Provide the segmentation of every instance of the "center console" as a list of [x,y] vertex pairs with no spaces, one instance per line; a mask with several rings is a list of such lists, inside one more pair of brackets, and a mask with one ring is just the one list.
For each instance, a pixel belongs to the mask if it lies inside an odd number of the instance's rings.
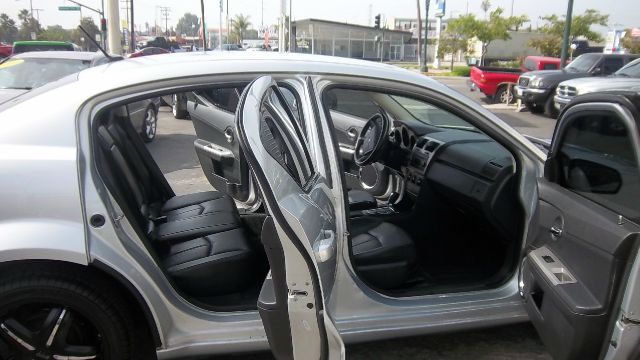
[[441,142],[424,136],[419,138],[412,150],[407,165],[402,167],[402,172],[406,180],[406,191],[411,195],[415,197],[419,194],[427,167],[435,152],[442,144]]

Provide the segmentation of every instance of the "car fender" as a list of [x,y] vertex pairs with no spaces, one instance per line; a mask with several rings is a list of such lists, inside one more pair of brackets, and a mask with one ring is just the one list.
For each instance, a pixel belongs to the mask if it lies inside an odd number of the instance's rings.
[[65,261],[84,265],[88,265],[84,228],[83,224],[64,221],[44,219],[20,219],[20,220],[0,223],[0,262],[24,260],[36,260],[36,259]]

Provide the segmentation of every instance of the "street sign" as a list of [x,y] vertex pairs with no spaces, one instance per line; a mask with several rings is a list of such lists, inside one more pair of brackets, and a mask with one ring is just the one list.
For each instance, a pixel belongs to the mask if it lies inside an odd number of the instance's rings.
[[58,9],[60,11],[79,11],[81,10],[80,6],[59,6]]
[[446,5],[446,0],[436,0],[436,6],[435,17],[444,17],[445,13]]

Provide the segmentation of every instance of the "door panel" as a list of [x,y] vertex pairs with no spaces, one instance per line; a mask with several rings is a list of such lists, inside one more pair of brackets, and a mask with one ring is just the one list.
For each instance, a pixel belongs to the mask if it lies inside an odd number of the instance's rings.
[[[598,359],[604,349],[612,317],[617,315],[617,305],[624,286],[625,274],[634,258],[632,253],[640,227],[620,214],[628,216],[636,212],[628,206],[630,201],[620,194],[638,194],[636,178],[640,176],[636,166],[635,175],[628,171],[634,168],[627,159],[633,158],[631,144],[625,140],[637,132],[625,132],[615,112],[600,111],[587,106],[567,110],[557,127],[553,146],[546,164],[545,177],[538,180],[539,201],[536,221],[528,238],[528,252],[522,267],[521,291],[527,311],[542,340],[555,359]],[[611,174],[623,174],[621,180]],[[616,185],[619,180],[623,185]]]
[[[242,145],[259,187],[270,218],[263,228],[263,242],[272,269],[265,282],[258,300],[258,307],[271,346],[277,358],[339,358],[343,356],[344,350],[332,320],[324,308],[333,287],[337,262],[337,249],[341,248],[339,240],[336,236],[336,220],[334,199],[339,198],[332,194],[331,183],[316,171],[311,159],[303,130],[276,84],[270,77],[261,77],[254,81],[243,95],[237,117],[237,126]],[[318,119],[299,123],[316,124]]]
[[[252,193],[249,170],[239,145],[235,124],[235,117],[234,112],[230,111],[238,101],[232,97],[239,97],[237,87],[228,87],[203,90],[194,94],[194,100],[187,101],[187,109],[191,117],[197,137],[194,143],[195,150],[207,179],[216,190],[225,192],[239,202],[244,204],[248,207],[254,205],[255,199]],[[220,104],[220,99],[224,97],[224,104]]]

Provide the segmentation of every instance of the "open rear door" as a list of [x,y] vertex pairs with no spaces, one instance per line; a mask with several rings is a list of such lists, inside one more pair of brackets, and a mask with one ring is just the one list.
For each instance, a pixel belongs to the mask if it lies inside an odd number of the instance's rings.
[[[344,347],[329,313],[325,308],[326,300],[330,297],[335,278],[337,254],[342,238],[336,235],[336,199],[342,199],[333,192],[332,181],[325,178],[316,168],[310,154],[306,136],[278,87],[271,77],[265,76],[257,79],[246,89],[241,98],[236,121],[240,142],[260,190],[269,215],[263,226],[261,239],[265,248],[271,268],[259,297],[258,306],[272,351],[277,359],[338,359],[344,357]],[[307,119],[306,124],[315,124],[321,119]],[[298,94],[302,100],[306,94]]]
[[529,234],[527,253],[521,272],[521,290],[530,319],[554,359],[598,359],[611,350],[620,350],[620,344],[610,340],[617,320],[625,317],[622,302],[628,279],[639,279],[632,275],[632,265],[637,253],[640,212],[640,173],[638,163],[640,151],[637,121],[637,110],[626,97],[615,95],[598,95],[570,107],[559,120],[545,168],[545,176],[538,181],[539,200],[536,223],[532,224]]

